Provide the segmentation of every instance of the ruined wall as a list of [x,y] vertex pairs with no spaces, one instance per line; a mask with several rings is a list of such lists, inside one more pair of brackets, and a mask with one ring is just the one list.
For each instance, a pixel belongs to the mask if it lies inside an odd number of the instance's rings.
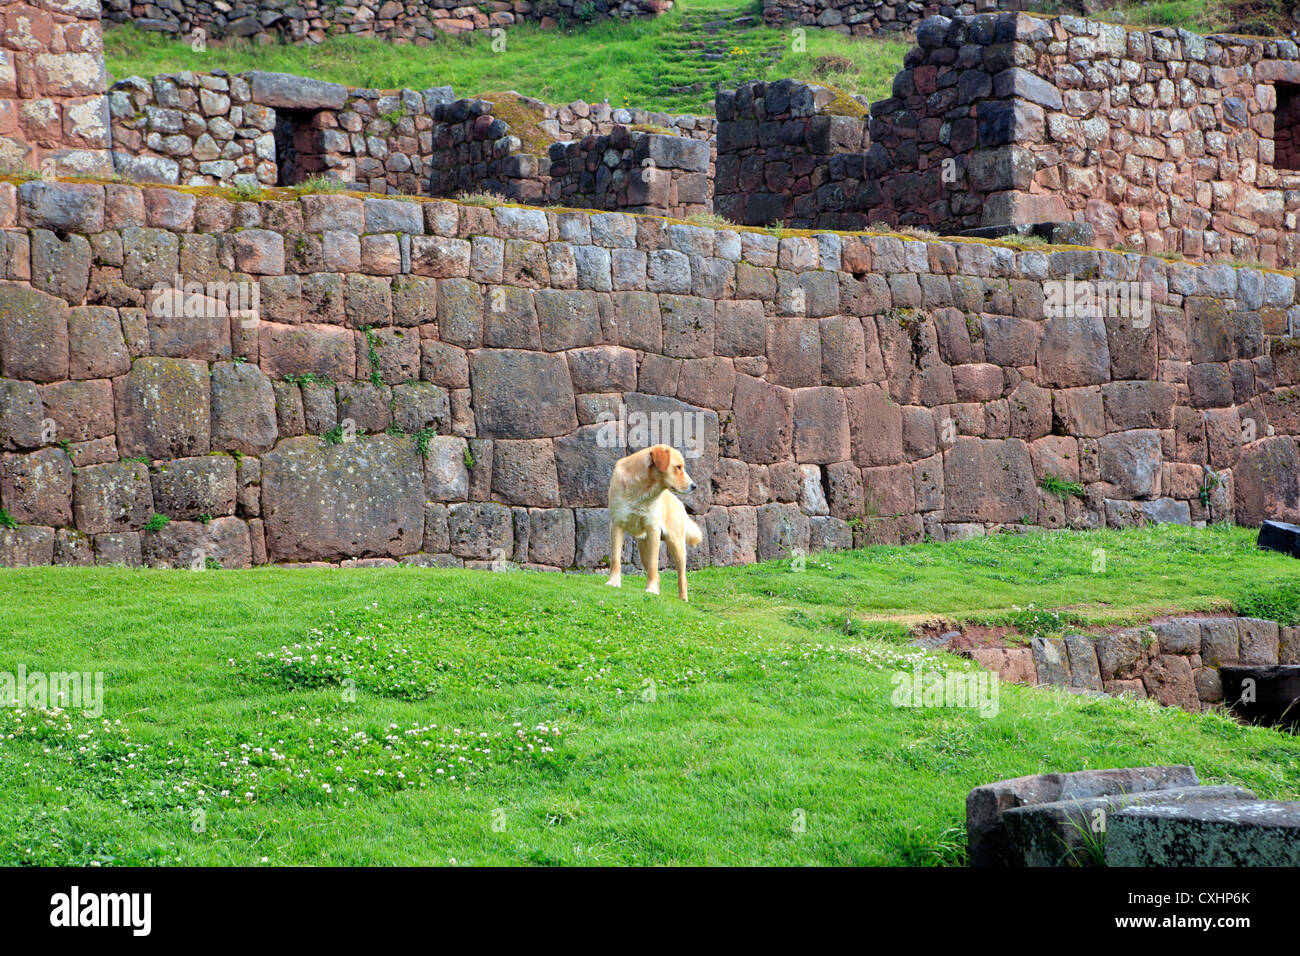
[[[559,202],[594,208],[626,208],[682,216],[711,210],[713,160],[712,121],[708,118],[650,113],[577,102],[559,107],[515,94],[491,94],[491,99],[456,98],[450,87],[393,91],[353,88],[291,75],[254,72],[233,76],[186,73],[122,79],[110,91],[115,169],[132,181],[182,185],[293,185],[316,175],[338,179],[356,189],[381,194],[451,196],[466,192],[493,192],[521,202]],[[630,142],[616,161],[605,155],[615,129]],[[551,152],[564,157],[562,181],[551,183]],[[599,167],[622,167],[616,180],[596,176]],[[630,180],[638,180],[642,191],[627,194]],[[628,130],[632,123],[666,131]],[[649,159],[655,168],[631,169]]]
[[1300,252],[1293,235],[1300,196],[1297,174],[1274,163],[1277,95],[1300,77],[1296,43],[1229,36],[1206,37],[1175,29],[1140,31],[1074,17],[1039,19],[1021,13],[923,21],[889,99],[873,104],[867,174],[879,178],[881,194],[871,199],[869,217],[949,231],[1066,220],[1090,225],[1097,243],[1199,257],[1257,261],[1267,265],[1296,265]]
[[871,104],[869,129],[859,135],[850,99],[822,88],[786,80],[718,92],[717,208],[734,221],[755,225],[776,221],[800,227],[862,229],[880,222],[953,234],[998,235],[1038,225],[1056,240],[1284,267],[1300,265],[1300,157],[1300,50],[1293,41],[1227,36],[1205,37],[1172,28],[1144,32],[1075,17],[1037,18],[1023,13],[922,20],[890,98]]
[[138,0],[106,0],[107,17],[117,22],[133,21],[141,29],[191,37],[200,29],[207,39],[245,38],[262,44],[275,42],[320,43],[329,35],[381,36],[396,43],[426,44],[439,35],[502,28],[521,22],[535,22],[545,26],[613,18],[620,19],[657,15],[671,9],[672,0],[493,0],[475,5],[452,0],[351,0],[341,3],[328,0],[301,0],[292,4],[278,0],[214,2],[207,0],[169,0],[165,2],[142,2]]
[[[649,438],[638,426],[657,422],[690,457],[700,489],[689,502],[708,535],[693,561],[729,564],[817,548],[981,534],[995,529],[1299,517],[1300,352],[1288,333],[1300,313],[1290,275],[1094,251],[1023,251],[975,242],[914,242],[889,236],[793,235],[706,229],[649,217],[329,195],[253,203],[156,187],[30,182],[0,185],[0,505],[18,527],[0,530],[0,563],[254,563],[352,559],[593,567],[607,559],[604,494],[614,460]],[[1066,278],[1144,282],[1150,314],[1061,314],[1050,303]],[[1069,486],[1060,498],[1038,486],[1049,476]],[[155,512],[173,520],[145,531]]]
[[40,170],[53,175],[104,175],[111,172],[109,116],[105,94],[106,81],[98,0],[33,0],[29,3],[0,2],[0,166],[13,170]]
[[791,80],[745,83],[733,91],[719,90],[715,100],[718,158],[714,188],[715,211],[733,221],[754,226],[780,222],[791,228],[825,227],[865,229],[863,160],[870,141],[865,100],[830,88]]
[[608,135],[599,136],[592,134],[579,141],[553,144],[550,151],[550,179],[548,199],[552,204],[587,208],[661,214],[680,219],[713,212],[709,171],[711,149],[707,143],[675,135],[645,132],[617,125]]

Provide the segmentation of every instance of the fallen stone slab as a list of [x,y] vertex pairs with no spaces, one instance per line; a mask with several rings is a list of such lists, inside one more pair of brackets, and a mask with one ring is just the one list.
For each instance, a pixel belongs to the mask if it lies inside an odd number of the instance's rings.
[[1300,557],[1300,525],[1274,521],[1265,521],[1261,524],[1257,539],[1257,548],[1289,554],[1294,557]]
[[1200,784],[1193,767],[1186,765],[1167,766],[1105,769],[1025,776],[986,784],[971,790],[966,801],[969,865],[973,867],[1007,867],[1024,865],[1023,857],[1010,841],[1002,815],[1014,807],[1194,786]]
[[1225,701],[1239,717],[1253,723],[1272,725],[1284,724],[1300,726],[1300,664],[1259,666],[1223,665],[1219,670]]
[[1228,800],[1124,808],[1111,816],[1105,850],[1107,867],[1152,866],[1176,867],[1245,866],[1300,866],[1300,802]]
[[1011,843],[1021,855],[1026,867],[1102,866],[1110,816],[1119,810],[1131,806],[1178,804],[1199,801],[1255,800],[1255,794],[1247,789],[1235,786],[1190,786],[1134,793],[1125,793],[1031,805],[1009,809],[1002,815]]

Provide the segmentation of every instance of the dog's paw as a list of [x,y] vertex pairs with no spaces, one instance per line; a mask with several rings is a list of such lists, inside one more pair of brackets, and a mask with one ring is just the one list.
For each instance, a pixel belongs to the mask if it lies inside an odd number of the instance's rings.
[[644,593],[650,594],[659,595],[660,591],[659,584],[657,581],[647,585]]
[[621,587],[621,577],[611,577],[604,583],[610,587],[617,588]]

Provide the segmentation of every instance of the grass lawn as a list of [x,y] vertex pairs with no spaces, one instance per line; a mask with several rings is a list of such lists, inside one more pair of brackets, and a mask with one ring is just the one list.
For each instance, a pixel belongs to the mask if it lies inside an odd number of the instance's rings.
[[800,573],[787,561],[694,574],[692,605],[644,596],[634,578],[615,593],[598,576],[401,569],[206,571],[35,569],[0,571],[0,671],[104,671],[103,717],[0,708],[0,864],[957,864],[964,859],[964,796],[978,783],[1026,773],[1157,763],[1193,763],[1204,781],[1242,783],[1267,797],[1300,798],[1300,739],[1279,732],[1135,702],[1004,686],[995,718],[962,709],[893,707],[891,675],[920,657],[928,668],[968,668],[954,656],[921,654],[898,640],[904,623],[924,618],[1005,619],[1029,608],[1062,608],[1086,623],[1115,623],[1179,609],[1240,608],[1293,621],[1299,595],[1290,558],[1255,551],[1251,530],[1162,528],[1122,532],[1007,535],[972,541],[810,556]]
[[[657,18],[542,31],[537,25],[521,24],[507,29],[504,50],[496,53],[485,30],[463,37],[442,36],[430,46],[394,45],[378,38],[335,37],[318,46],[274,45],[260,48],[238,40],[196,53],[187,42],[127,27],[110,27],[105,38],[107,67],[114,78],[187,70],[239,72],[256,69],[295,73],[354,86],[387,89],[451,85],[462,97],[509,89],[556,104],[580,100],[664,111],[712,114],[715,83],[730,87],[747,80],[795,77],[838,87],[876,99],[887,97],[909,43],[879,39],[852,39],[830,30],[806,29],[798,51],[791,32],[762,26],[760,4],[733,0],[679,0],[672,12]],[[755,17],[756,27],[737,26],[730,21],[743,16]]]

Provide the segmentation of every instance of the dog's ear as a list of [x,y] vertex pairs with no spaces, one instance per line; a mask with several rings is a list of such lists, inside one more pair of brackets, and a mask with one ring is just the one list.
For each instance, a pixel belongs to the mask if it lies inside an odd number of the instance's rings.
[[671,462],[671,450],[668,446],[660,444],[652,447],[650,450],[650,457],[652,466],[662,472],[668,472]]

